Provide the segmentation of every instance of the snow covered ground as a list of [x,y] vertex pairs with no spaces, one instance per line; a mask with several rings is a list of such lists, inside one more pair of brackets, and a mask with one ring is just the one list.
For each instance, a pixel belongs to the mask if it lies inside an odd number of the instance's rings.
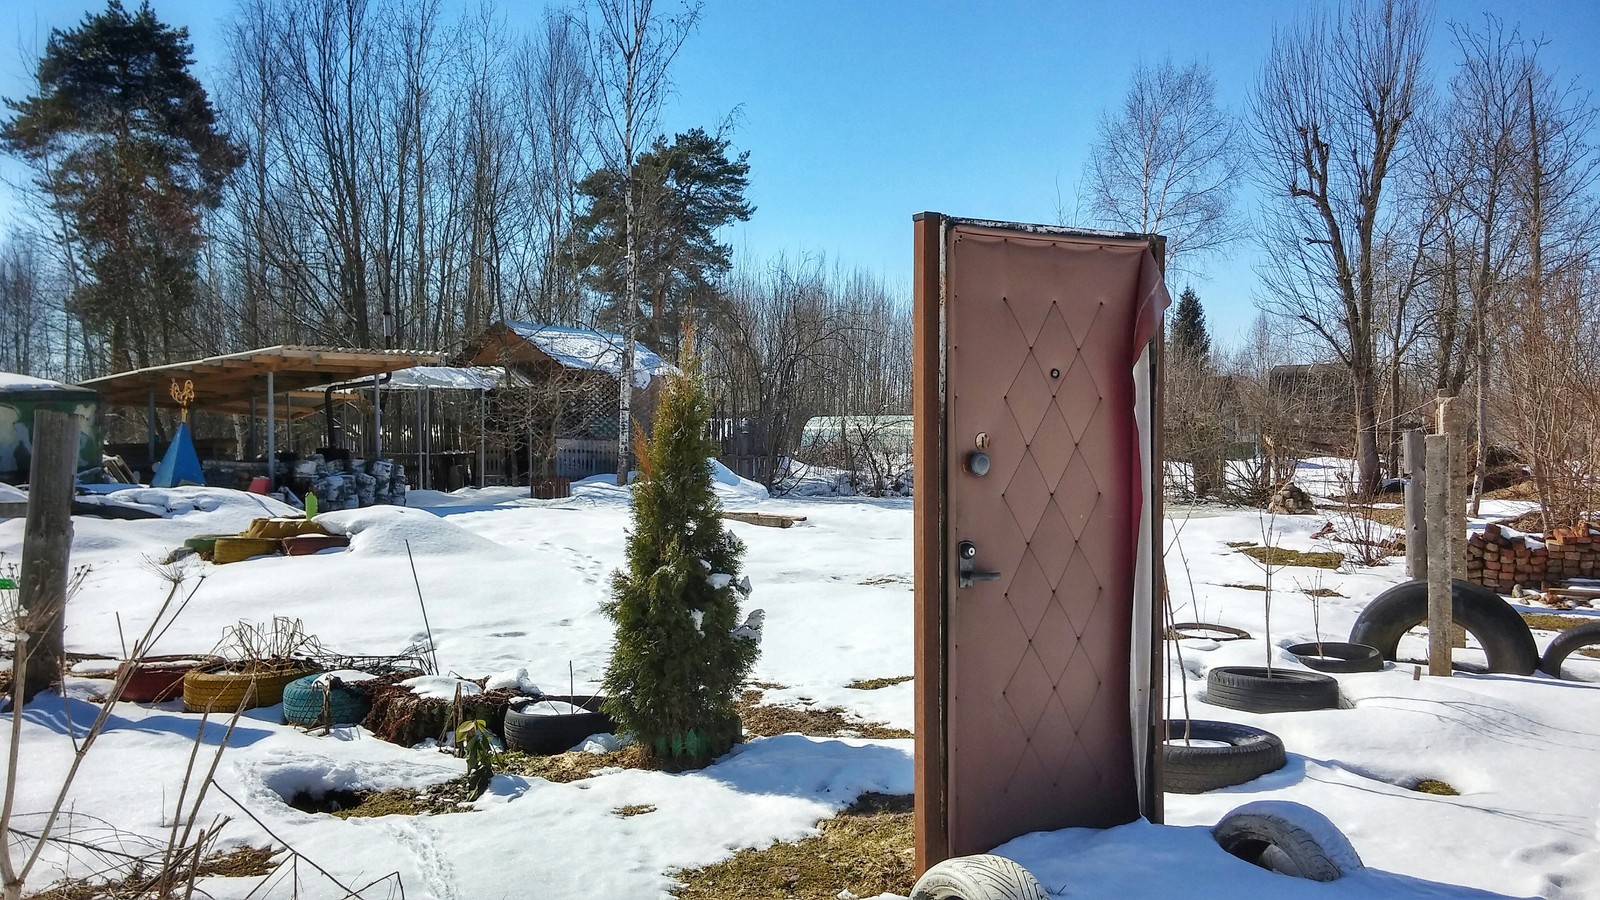
[[[1285,739],[1290,765],[1251,783],[1199,796],[1167,795],[1168,828],[1138,823],[1107,831],[1074,830],[1026,836],[1000,849],[1030,867],[1057,896],[1600,897],[1600,660],[1572,657],[1567,670],[1588,683],[1492,675],[1413,680],[1411,666],[1339,677],[1348,709],[1256,716],[1205,704],[1204,671],[1217,664],[1298,664],[1279,648],[1321,635],[1342,640],[1365,601],[1404,577],[1399,564],[1347,572],[1291,567],[1275,572],[1270,643],[1261,591],[1262,569],[1227,543],[1251,540],[1305,550],[1328,548],[1318,516],[1265,518],[1250,510],[1173,511],[1169,568],[1177,617],[1232,624],[1256,635],[1241,642],[1184,641],[1170,668],[1171,715],[1186,694],[1192,715],[1265,726]],[[464,764],[442,754],[394,746],[353,728],[317,737],[280,725],[276,707],[248,712],[229,742],[215,781],[261,820],[252,822],[220,795],[208,797],[201,818],[229,814],[228,841],[264,845],[275,835],[351,884],[398,872],[410,898],[659,897],[672,890],[671,870],[710,864],[743,848],[802,838],[864,791],[910,793],[912,742],[781,737],[753,740],[702,772],[678,775],[625,770],[570,784],[499,775],[474,815],[341,819],[293,810],[283,800],[295,792],[433,785],[461,774]],[[569,500],[529,500],[517,488],[411,493],[412,508],[339,511],[318,518],[353,536],[350,550],[193,567],[204,584],[152,653],[204,653],[235,621],[291,616],[341,654],[395,654],[423,633],[423,617],[406,552],[409,543],[443,670],[471,677],[518,670],[553,694],[596,687],[609,650],[610,626],[598,608],[622,559],[629,492],[600,480],[578,484]],[[846,687],[852,680],[911,675],[911,500],[766,499],[759,488],[723,473],[718,486],[727,507],[807,516],[790,530],[727,523],[748,546],[744,565],[767,621],[755,679],[782,685],[766,701],[841,706],[865,720],[912,727],[912,683],[869,691]],[[75,518],[74,562],[94,568],[68,615],[70,649],[114,654],[149,622],[166,590],[152,563],[194,534],[238,531],[277,505],[248,495],[191,487],[137,497],[169,517],[131,522]],[[214,747],[222,731],[173,705],[120,705],[80,774],[70,803],[78,831],[89,834],[96,818],[154,837],[170,822],[194,736]],[[1205,829],[1234,807],[1255,799],[1292,799],[1322,811],[1348,835],[1369,870],[1323,886],[1258,870],[1219,851]],[[41,698],[24,714],[19,809],[45,809],[67,763],[67,736],[98,712],[74,681],[68,700]],[[247,895],[255,879],[210,879],[204,887],[218,898]],[[0,552],[15,560],[23,523],[0,521]],[[1433,796],[1408,789],[1422,777],[1450,782],[1461,796]],[[1340,592],[1315,606],[1300,591],[1318,587]],[[338,896],[330,884],[305,881],[306,896]],[[652,805],[654,812],[623,818],[619,808]]]

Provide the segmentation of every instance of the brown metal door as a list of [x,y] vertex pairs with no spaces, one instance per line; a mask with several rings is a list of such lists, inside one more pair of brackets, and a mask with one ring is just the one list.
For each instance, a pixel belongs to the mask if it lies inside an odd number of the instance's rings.
[[[937,561],[928,553],[920,562],[939,567],[941,686],[918,675],[919,692],[941,691],[937,723],[919,722],[919,744],[933,738],[923,727],[942,732],[944,854],[933,848],[929,858],[982,852],[1023,833],[1070,826],[1107,827],[1138,818],[1141,798],[1130,704],[1136,564],[1140,510],[1145,509],[1133,374],[1148,318],[1148,240],[942,219],[940,244],[941,337],[918,345],[942,355],[942,410],[942,460],[918,458],[918,503],[937,503],[942,521]],[[919,634],[932,623],[932,614],[919,617]],[[942,485],[921,476],[942,470]],[[931,593],[919,584],[919,609]]]

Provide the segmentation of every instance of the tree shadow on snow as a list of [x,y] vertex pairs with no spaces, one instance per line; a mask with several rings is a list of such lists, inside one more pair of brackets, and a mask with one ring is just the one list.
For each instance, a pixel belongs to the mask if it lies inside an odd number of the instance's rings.
[[912,741],[908,739],[885,742],[809,737],[793,734],[756,739],[736,747],[734,751],[698,774],[745,793],[782,795],[848,804],[865,791],[895,794],[913,793]]
[[1105,830],[1076,828],[1025,835],[993,851],[1022,863],[1054,896],[1079,896],[1090,885],[1092,896],[1214,898],[1269,897],[1275,900],[1332,900],[1336,898],[1449,898],[1453,900],[1508,900],[1509,895],[1452,885],[1369,868],[1357,870],[1334,882],[1320,883],[1275,873],[1229,855],[1217,845],[1207,826],[1164,826],[1142,820]]
[[[160,713],[133,719],[112,712],[103,726],[105,732],[124,731],[151,734],[169,734],[192,742],[198,738],[203,745],[218,746],[227,734],[227,716],[215,717],[203,724],[199,717]],[[61,735],[84,739],[102,709],[98,705],[79,699],[64,699],[53,693],[42,693],[23,709],[23,719],[31,724],[49,729]],[[269,731],[244,726],[247,717],[241,717],[241,722],[228,737],[228,746],[239,747],[249,746],[270,735]]]

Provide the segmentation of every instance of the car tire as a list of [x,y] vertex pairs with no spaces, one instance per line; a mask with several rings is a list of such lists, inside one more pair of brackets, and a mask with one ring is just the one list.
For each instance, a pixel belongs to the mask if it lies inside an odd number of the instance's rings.
[[1572,653],[1584,647],[1600,645],[1600,621],[1582,624],[1562,631],[1548,646],[1540,661],[1540,670],[1558,679],[1562,677],[1561,670],[1565,659]]
[[[1264,730],[1233,723],[1205,720],[1166,720],[1167,739],[1163,746],[1163,789],[1170,793],[1195,794],[1245,783],[1282,768],[1287,760],[1284,744],[1278,736]],[[1226,746],[1198,746],[1172,742],[1186,739],[1202,741],[1225,742]]]
[[[617,726],[611,718],[599,710],[605,698],[547,695],[520,703],[506,710],[503,728],[503,735],[507,748],[532,754],[545,755],[565,752],[592,734],[614,732]],[[563,702],[582,708],[584,712],[567,715],[536,715],[522,711],[528,704],[541,701]]]
[[[1452,582],[1452,616],[1454,621],[1477,639],[1487,658],[1488,670],[1495,673],[1529,675],[1539,666],[1540,658],[1530,629],[1515,609],[1495,592],[1476,584],[1458,580]],[[1411,581],[1390,588],[1381,593],[1362,610],[1350,632],[1349,641],[1375,647],[1384,659],[1395,660],[1399,640],[1408,631],[1425,621],[1428,615],[1428,587],[1425,581]]]
[[1051,900],[1034,876],[1024,867],[1012,860],[995,855],[983,854],[948,859],[928,869],[912,888],[909,900]]
[[1241,859],[1286,875],[1322,882],[1332,881],[1363,867],[1360,857],[1344,835],[1323,815],[1301,804],[1288,801],[1256,801],[1244,805],[1227,814],[1212,830],[1213,837],[1224,850]]
[[335,682],[324,686],[316,683],[320,676],[312,675],[295,680],[284,687],[282,702],[285,723],[304,727],[350,725],[361,724],[372,707],[366,695]]
[[1322,673],[1251,666],[1215,666],[1208,671],[1206,702],[1226,708],[1259,713],[1320,710],[1339,707],[1339,687],[1336,679]]
[[1287,652],[1297,657],[1301,663],[1314,670],[1331,673],[1381,672],[1386,662],[1376,648],[1369,645],[1344,642],[1323,641],[1297,644],[1287,647]]

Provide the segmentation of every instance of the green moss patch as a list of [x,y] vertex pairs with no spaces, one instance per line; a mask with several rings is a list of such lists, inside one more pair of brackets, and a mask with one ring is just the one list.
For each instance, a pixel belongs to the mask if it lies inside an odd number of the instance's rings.
[[777,843],[762,850],[743,850],[728,860],[703,868],[674,873],[681,885],[674,895],[681,900],[741,900],[761,898],[793,898],[797,900],[832,900],[846,891],[861,898],[887,893],[906,895],[914,882],[914,835],[911,796],[867,793],[839,815],[819,823],[820,834],[795,843]]

